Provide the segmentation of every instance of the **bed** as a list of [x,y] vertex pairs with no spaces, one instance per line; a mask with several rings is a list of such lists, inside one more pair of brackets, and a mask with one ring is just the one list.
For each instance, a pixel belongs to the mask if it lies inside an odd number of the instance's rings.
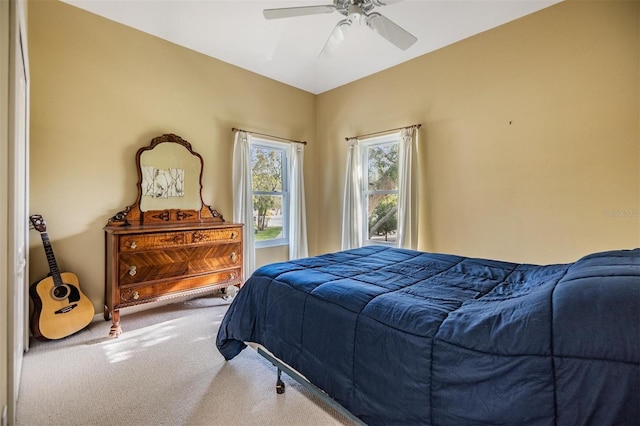
[[382,246],[367,247],[268,265],[256,270],[234,298],[218,331],[216,346],[227,361],[237,356],[251,341],[265,347],[270,353],[310,381],[363,423],[374,425],[430,424],[435,425],[487,424],[534,425],[613,425],[640,424],[640,249],[593,253],[572,263],[540,266],[407,250]]

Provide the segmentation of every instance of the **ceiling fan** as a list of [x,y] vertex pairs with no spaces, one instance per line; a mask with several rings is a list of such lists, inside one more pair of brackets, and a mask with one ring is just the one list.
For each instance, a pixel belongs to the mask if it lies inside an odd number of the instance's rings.
[[341,43],[352,24],[357,23],[365,23],[370,28],[397,47],[402,50],[406,50],[416,42],[417,38],[389,19],[377,12],[372,10],[377,6],[383,6],[398,2],[403,0],[334,0],[333,4],[323,5],[293,7],[270,9],[264,9],[263,14],[266,19],[275,19],[329,13],[337,11],[346,17],[335,26],[320,55],[330,55],[332,50]]

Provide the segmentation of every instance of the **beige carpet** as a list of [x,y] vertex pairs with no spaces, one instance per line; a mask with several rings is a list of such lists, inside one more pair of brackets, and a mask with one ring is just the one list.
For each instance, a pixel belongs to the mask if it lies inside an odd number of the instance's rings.
[[117,339],[108,339],[109,322],[97,321],[81,332],[59,341],[44,342],[34,341],[30,350],[25,354],[17,412],[17,425],[311,425],[338,425],[350,423],[311,395],[300,385],[285,375],[286,393],[279,395],[275,393],[276,370],[272,365],[249,347],[231,361],[225,361],[215,346],[215,335],[229,303],[217,296],[211,296],[128,314],[123,309],[122,322],[124,333]]

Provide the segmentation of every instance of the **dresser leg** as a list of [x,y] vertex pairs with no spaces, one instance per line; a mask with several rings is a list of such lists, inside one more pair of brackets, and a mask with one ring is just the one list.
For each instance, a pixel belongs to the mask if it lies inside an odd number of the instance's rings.
[[110,337],[115,338],[122,334],[122,329],[120,325],[120,315],[119,310],[114,310],[112,313],[112,325],[110,329],[109,336]]

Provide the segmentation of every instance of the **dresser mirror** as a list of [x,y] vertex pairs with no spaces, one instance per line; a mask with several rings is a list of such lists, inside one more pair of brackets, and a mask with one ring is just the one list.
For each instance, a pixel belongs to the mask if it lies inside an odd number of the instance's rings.
[[201,206],[200,191],[200,179],[202,167],[202,159],[181,143],[173,141],[167,141],[156,144],[153,148],[145,149],[140,153],[138,165],[141,177],[141,191],[140,210],[143,211],[172,209],[199,210]]
[[136,162],[138,178],[137,186],[138,192],[136,202],[111,218],[108,225],[114,225],[173,224],[180,222],[224,221],[220,214],[202,201],[202,177],[203,161],[201,156],[193,150],[190,143],[175,134],[165,134],[153,139],[149,146],[140,148],[136,154]]

